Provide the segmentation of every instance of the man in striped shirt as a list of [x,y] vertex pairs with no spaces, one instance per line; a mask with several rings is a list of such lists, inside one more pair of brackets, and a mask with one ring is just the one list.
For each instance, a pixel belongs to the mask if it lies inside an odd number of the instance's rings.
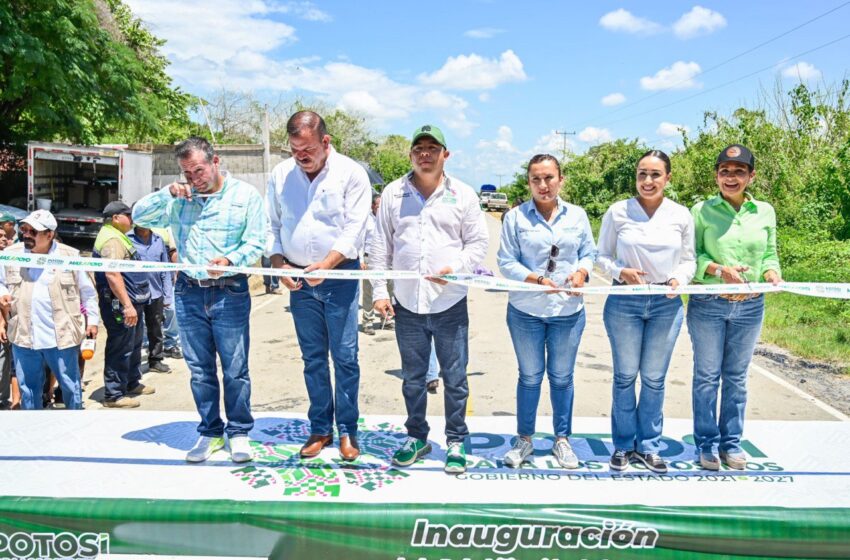
[[[175,287],[175,307],[184,345],[183,353],[191,374],[191,387],[201,421],[198,427],[199,439],[186,458],[188,462],[203,462],[216,451],[225,447],[225,433],[233,462],[248,462],[253,456],[247,435],[253,426],[250,404],[251,387],[248,369],[250,298],[247,275],[208,270],[180,271]],[[187,182],[175,183],[138,201],[134,208],[134,222],[141,227],[172,227],[180,261],[196,265],[233,266],[253,266],[264,250],[267,221],[262,198],[256,188],[229,175],[221,169],[219,157],[204,138],[192,137],[176,146],[175,155]],[[227,426],[222,422],[219,409],[220,389],[216,369],[216,352],[221,359],[223,374],[224,398]]]

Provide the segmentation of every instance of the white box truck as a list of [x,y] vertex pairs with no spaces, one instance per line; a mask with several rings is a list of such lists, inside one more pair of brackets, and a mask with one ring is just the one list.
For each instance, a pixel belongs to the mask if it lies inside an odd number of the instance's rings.
[[28,146],[27,209],[31,211],[40,208],[48,209],[57,217],[58,233],[62,239],[94,239],[103,223],[102,210],[110,201],[121,200],[130,205],[152,191],[153,153],[148,151],[132,150],[125,146],[82,146],[37,142],[30,142]]

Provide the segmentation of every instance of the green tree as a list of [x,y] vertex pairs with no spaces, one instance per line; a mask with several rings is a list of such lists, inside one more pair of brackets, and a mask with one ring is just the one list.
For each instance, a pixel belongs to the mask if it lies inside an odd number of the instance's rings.
[[399,135],[389,135],[378,145],[372,158],[369,163],[374,170],[379,173],[387,184],[407,174],[412,169],[409,157],[410,142],[406,137]]
[[187,111],[192,99],[172,86],[165,71],[168,61],[157,52],[161,41],[150,34],[119,0],[8,0],[0,4],[0,142],[20,144],[33,139],[57,139],[86,143],[108,139],[132,142],[164,140],[175,130],[190,126]]
[[565,181],[561,193],[564,199],[574,204],[581,205],[592,218],[600,218],[612,202],[633,196],[635,188],[635,167],[639,157],[647,150],[636,140],[620,139],[591,147],[585,154],[575,156],[562,165]]

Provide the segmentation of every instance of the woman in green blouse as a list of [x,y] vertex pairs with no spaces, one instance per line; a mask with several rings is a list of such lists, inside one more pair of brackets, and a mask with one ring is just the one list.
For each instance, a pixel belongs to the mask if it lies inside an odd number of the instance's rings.
[[[718,470],[721,462],[734,469],[745,469],[746,457],[740,445],[746,404],[747,371],[760,333],[764,310],[764,297],[760,294],[723,294],[719,295],[691,295],[687,310],[687,323],[694,351],[693,403],[694,439],[703,469]],[[755,177],[755,158],[747,147],[736,144],[724,149],[717,158],[714,174],[720,194],[694,206],[691,211],[695,222],[697,269],[693,282],[707,284],[735,284],[764,281],[776,283],[781,281],[776,245],[776,226],[775,211],[769,203],[754,200],[745,190]],[[717,400],[721,379],[719,417]]]

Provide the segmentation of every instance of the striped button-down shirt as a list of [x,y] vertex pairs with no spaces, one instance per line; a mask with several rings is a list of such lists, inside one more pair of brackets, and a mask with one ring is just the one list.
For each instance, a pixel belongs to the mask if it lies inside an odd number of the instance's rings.
[[[174,237],[180,262],[205,265],[217,257],[225,257],[235,266],[253,266],[263,253],[267,229],[267,221],[261,195],[253,186],[225,174],[224,186],[214,195],[207,197],[194,197],[190,200],[173,197],[167,188],[145,196],[134,205],[133,222],[143,227],[171,227]],[[210,278],[205,271],[186,271],[188,275],[197,279]]]

